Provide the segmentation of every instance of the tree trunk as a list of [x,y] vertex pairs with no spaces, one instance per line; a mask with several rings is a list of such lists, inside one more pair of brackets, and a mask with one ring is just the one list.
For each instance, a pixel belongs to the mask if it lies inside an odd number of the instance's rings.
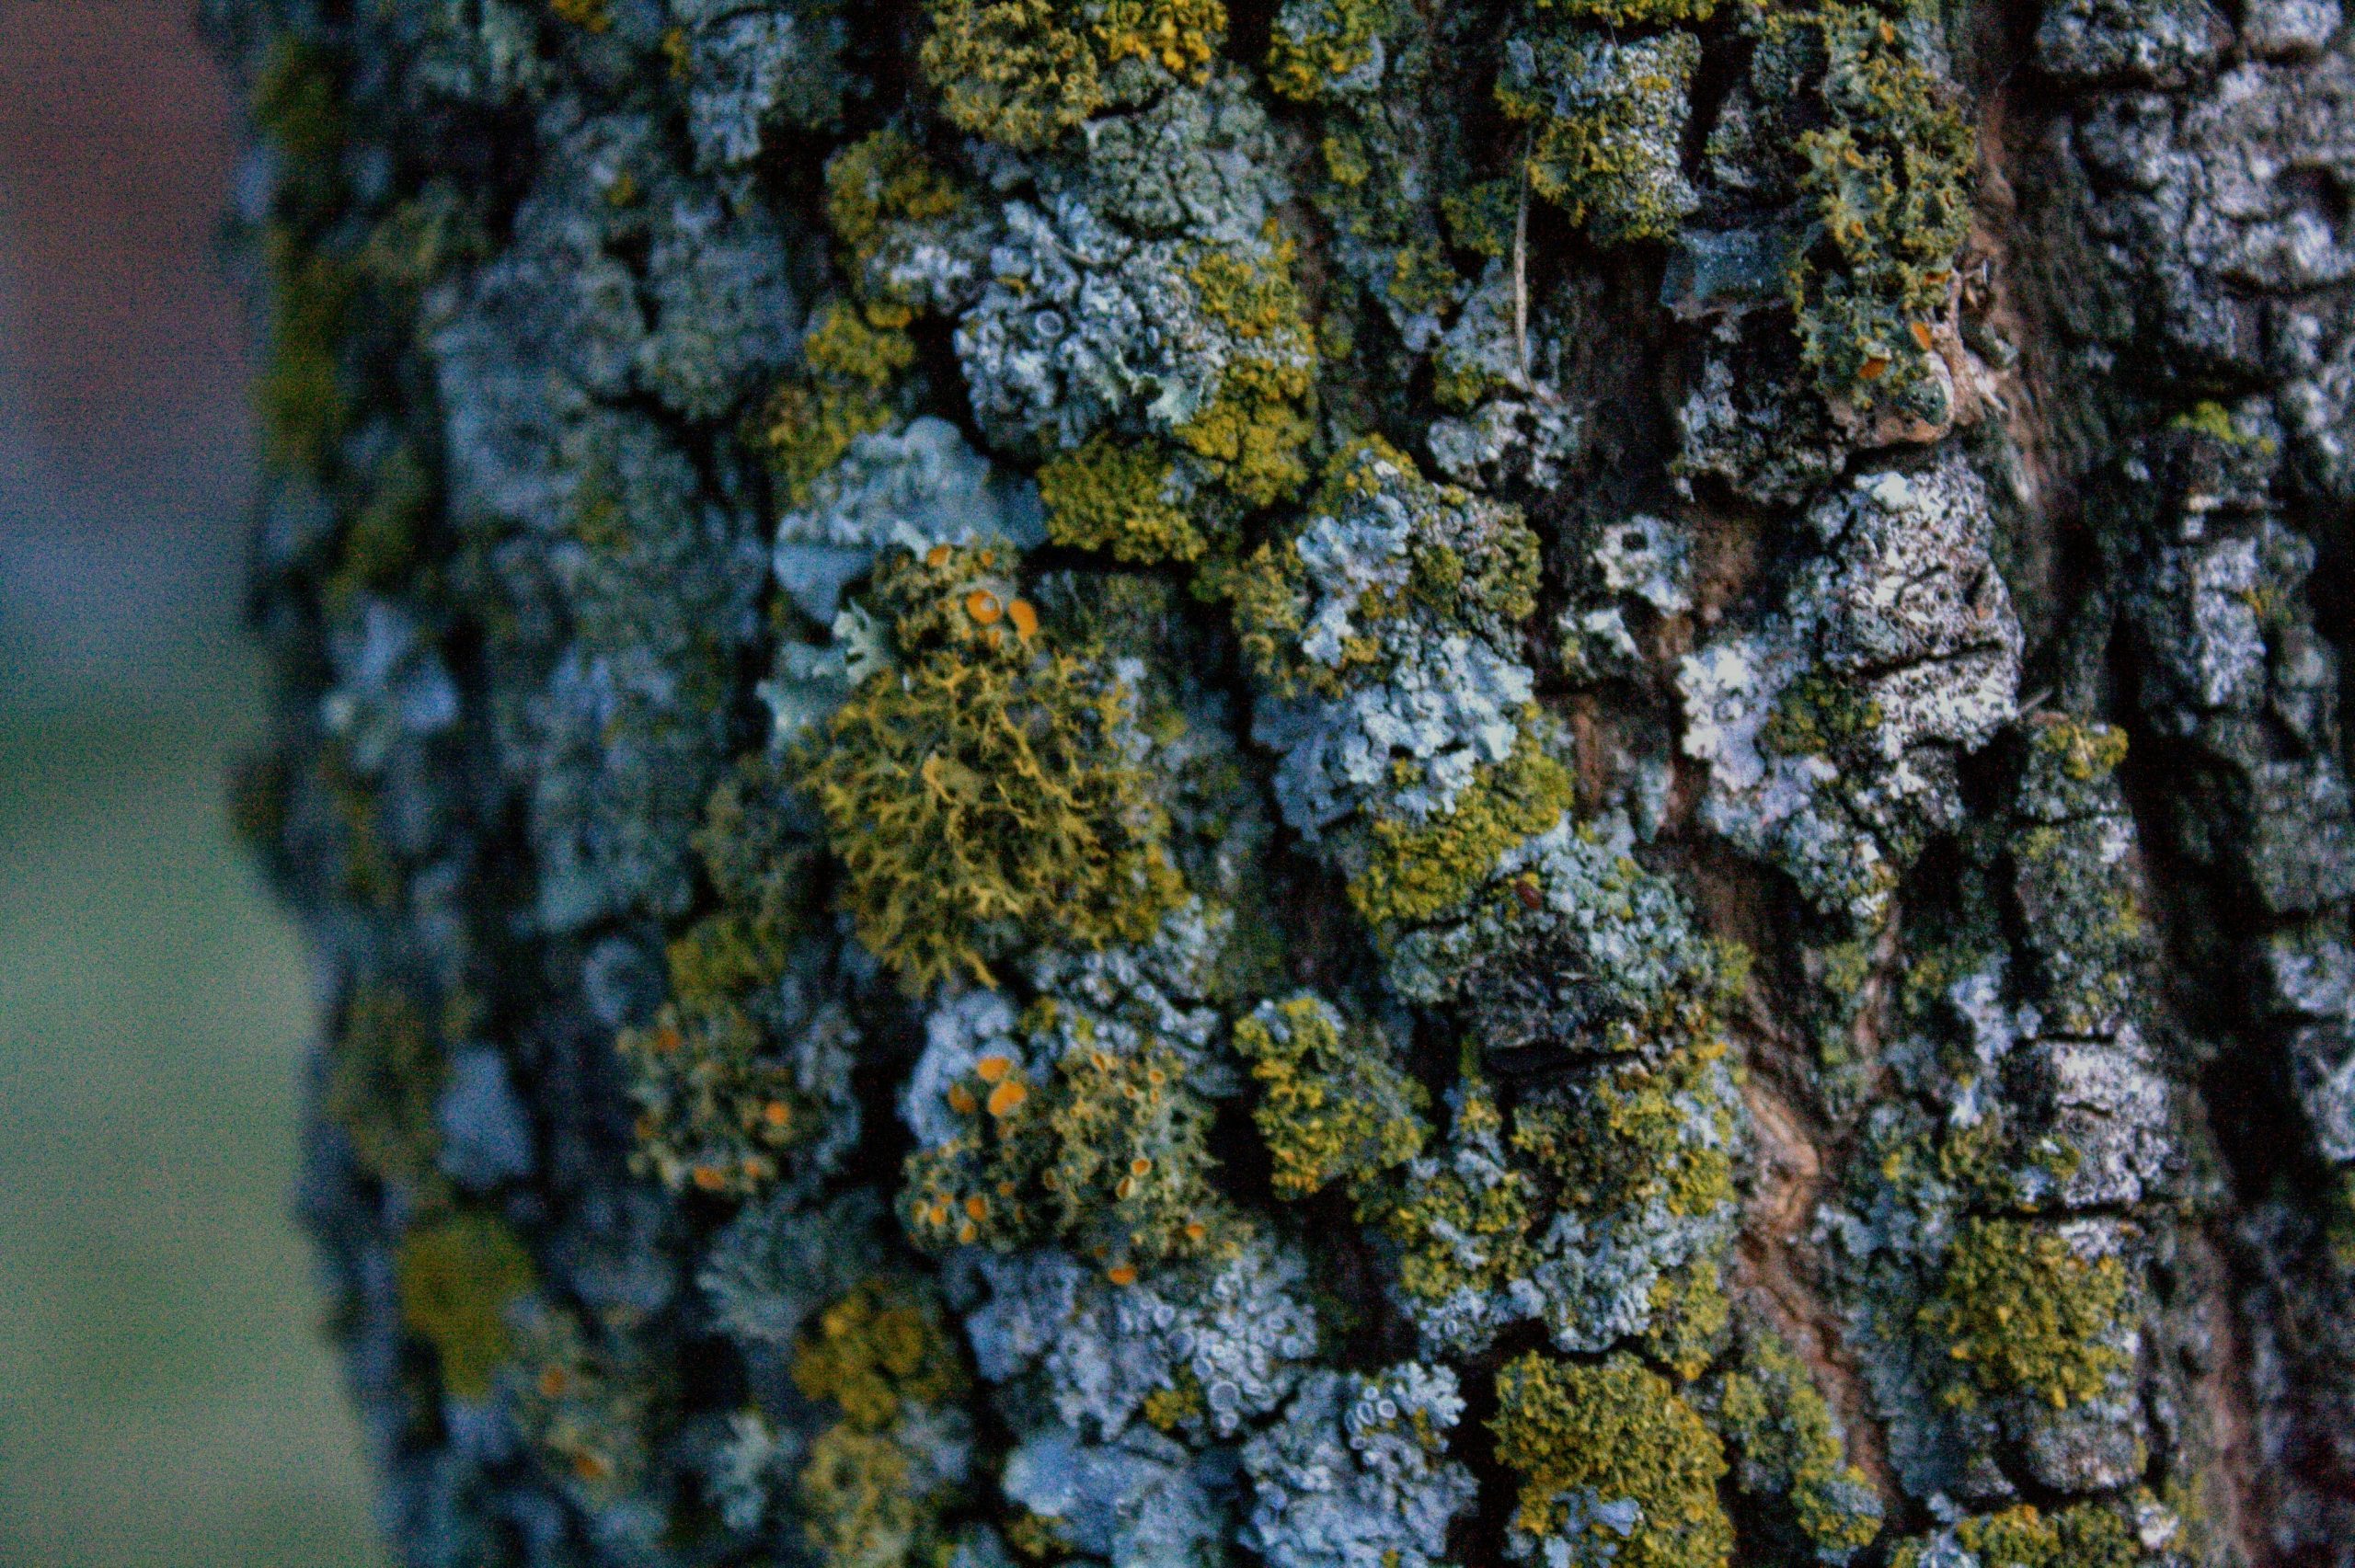
[[2355,1563],[2355,830],[2338,712],[2355,470],[2355,72],[2335,0],[2057,0],[2050,6],[1835,0],[210,0],[210,26],[251,85],[256,152],[238,201],[269,341],[254,607],[283,681],[274,744],[239,779],[239,813],[319,946],[327,1017],[303,1197],[405,1561],[470,1563],[1392,1568]]

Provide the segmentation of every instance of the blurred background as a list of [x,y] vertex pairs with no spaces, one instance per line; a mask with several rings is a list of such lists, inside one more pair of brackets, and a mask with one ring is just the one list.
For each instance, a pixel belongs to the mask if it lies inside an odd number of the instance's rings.
[[228,90],[193,32],[190,0],[0,0],[0,1564],[63,1568],[326,1568],[376,1562],[362,1453],[318,1322],[305,1245],[288,1218],[311,987],[302,945],[228,838],[222,804],[224,766],[259,729],[262,681],[236,613],[250,456],[242,314],[215,258],[216,220],[235,165]]

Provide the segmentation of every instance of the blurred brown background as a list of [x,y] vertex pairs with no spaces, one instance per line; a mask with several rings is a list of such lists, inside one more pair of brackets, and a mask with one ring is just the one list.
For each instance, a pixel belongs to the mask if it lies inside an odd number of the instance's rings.
[[374,1562],[361,1444],[319,1335],[305,1248],[288,1219],[310,984],[302,948],[227,839],[220,804],[225,761],[258,727],[260,677],[236,615],[244,503],[251,475],[242,312],[216,259],[216,220],[236,174],[232,105],[180,0],[0,0],[0,1565],[323,1568]]

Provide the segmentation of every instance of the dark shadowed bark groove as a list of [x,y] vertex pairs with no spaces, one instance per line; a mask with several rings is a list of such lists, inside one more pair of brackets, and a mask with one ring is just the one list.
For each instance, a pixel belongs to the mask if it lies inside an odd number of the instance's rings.
[[276,735],[237,781],[238,818],[317,943],[325,1022],[303,1196],[401,1560],[419,1565],[1211,1568],[2355,1566],[2355,852],[2338,652],[2355,625],[2355,60],[2335,0],[207,0],[213,37],[250,86],[254,155],[235,202],[267,349],[253,606],[282,681]]

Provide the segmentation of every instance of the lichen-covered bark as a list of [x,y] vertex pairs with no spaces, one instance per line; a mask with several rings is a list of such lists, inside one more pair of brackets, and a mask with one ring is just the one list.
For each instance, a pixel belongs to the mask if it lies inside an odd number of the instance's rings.
[[402,1558],[416,1564],[1481,1568],[2355,1564],[2355,816],[2338,710],[2355,473],[2355,63],[2334,0],[2057,0],[2046,10],[1892,0],[210,0],[213,34],[251,84],[255,155],[237,207],[268,342],[255,612],[283,677],[279,733],[239,781],[239,813],[319,944],[327,1007],[304,1199]]

